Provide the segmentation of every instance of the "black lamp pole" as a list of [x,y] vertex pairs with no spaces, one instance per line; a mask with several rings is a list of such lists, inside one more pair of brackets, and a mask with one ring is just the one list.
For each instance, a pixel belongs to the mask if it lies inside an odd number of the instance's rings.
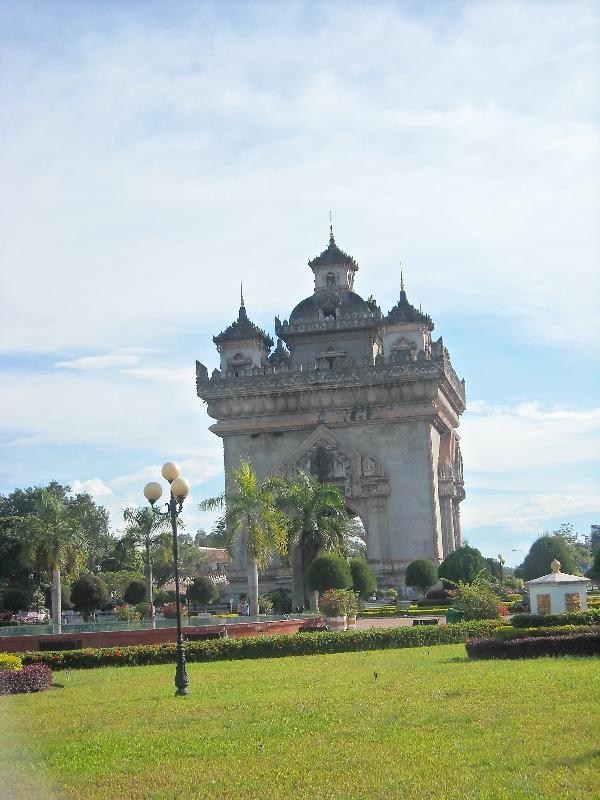
[[155,504],[162,494],[161,485],[153,482],[146,485],[144,492],[152,507],[154,513],[164,516],[168,515],[171,523],[173,542],[173,560],[175,579],[177,642],[177,663],[175,676],[176,696],[187,696],[189,682],[186,668],[184,643],[181,625],[181,603],[178,554],[177,519],[182,510],[184,500],[189,490],[189,483],[180,477],[178,466],[168,461],[163,467],[163,476],[171,483],[170,499],[166,506],[166,512],[159,511]]
[[176,606],[177,638],[177,662],[175,679],[176,691],[176,696],[184,696],[188,694],[188,688],[189,682],[186,669],[185,656],[185,650],[181,626],[180,582],[179,577],[178,554],[177,519],[182,507],[182,501],[180,504],[172,493],[169,504],[168,504],[171,522],[173,539],[173,554],[175,578]]

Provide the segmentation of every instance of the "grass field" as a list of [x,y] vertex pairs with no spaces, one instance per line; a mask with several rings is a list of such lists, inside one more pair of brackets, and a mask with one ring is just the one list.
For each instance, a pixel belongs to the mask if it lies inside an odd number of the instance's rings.
[[190,665],[190,697],[173,697],[173,665],[55,673],[56,687],[40,695],[0,697],[0,722],[2,732],[0,794],[5,800],[116,798],[167,800],[206,798],[213,800],[309,800],[442,799],[600,798],[600,663],[593,659],[544,659],[516,662],[467,662],[462,644],[416,649]]

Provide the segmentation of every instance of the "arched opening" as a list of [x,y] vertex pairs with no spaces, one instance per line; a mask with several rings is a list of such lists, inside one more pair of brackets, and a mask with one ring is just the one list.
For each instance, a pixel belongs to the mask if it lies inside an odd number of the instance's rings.
[[336,278],[335,273],[331,272],[329,272],[326,277],[326,281],[327,287],[335,287],[336,283]]
[[347,530],[349,549],[349,554],[352,558],[357,556],[367,558],[367,531],[362,519],[358,513],[353,509],[346,505],[345,511],[349,518]]

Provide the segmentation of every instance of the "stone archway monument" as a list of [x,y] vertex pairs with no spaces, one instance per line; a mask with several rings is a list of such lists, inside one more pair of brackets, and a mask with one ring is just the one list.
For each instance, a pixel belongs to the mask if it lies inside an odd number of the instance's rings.
[[275,317],[276,349],[270,336],[249,320],[242,300],[237,320],[214,339],[220,353],[220,366],[210,377],[205,366],[197,362],[197,394],[207,402],[208,414],[217,421],[210,429],[223,439],[226,474],[246,456],[261,476],[302,468],[319,479],[339,485],[350,508],[359,515],[365,527],[368,559],[382,585],[404,585],[404,572],[409,562],[422,556],[439,562],[461,544],[459,504],[464,497],[462,461],[457,430],[465,405],[465,385],[457,377],[442,339],[432,341],[433,321],[409,302],[402,282],[398,303],[385,316],[374,300],[365,301],[353,291],[357,262],[337,247],[331,231],[328,248],[309,263],[315,277],[315,292],[296,306],[287,321]]

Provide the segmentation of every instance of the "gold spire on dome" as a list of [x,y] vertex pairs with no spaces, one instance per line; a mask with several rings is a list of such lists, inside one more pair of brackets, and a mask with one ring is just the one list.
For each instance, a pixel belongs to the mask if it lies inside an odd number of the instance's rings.
[[553,573],[557,573],[560,572],[561,564],[557,559],[554,559],[551,563],[551,568]]
[[241,307],[244,307],[245,306],[243,294],[243,282],[241,282],[240,285],[240,303]]

